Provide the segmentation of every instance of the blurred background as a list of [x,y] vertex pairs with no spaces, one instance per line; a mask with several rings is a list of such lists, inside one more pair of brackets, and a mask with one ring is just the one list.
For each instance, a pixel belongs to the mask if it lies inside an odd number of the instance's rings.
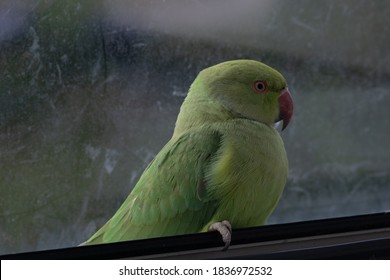
[[390,2],[355,0],[333,1],[242,0],[148,0],[0,0],[0,254],[74,246],[84,241],[110,218],[129,193],[143,170],[171,136],[178,111],[191,83],[201,69],[226,60],[245,58],[259,60],[279,70],[288,80],[295,104],[295,112],[292,122],[282,134],[290,161],[289,180],[282,198],[269,223],[279,223],[372,213],[390,210],[390,138],[389,123],[390,89],[390,33],[388,21]]

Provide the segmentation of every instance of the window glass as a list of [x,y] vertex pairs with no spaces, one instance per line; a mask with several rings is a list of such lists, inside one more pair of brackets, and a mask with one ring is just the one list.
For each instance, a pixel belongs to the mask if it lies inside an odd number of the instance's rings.
[[388,111],[390,106],[389,1],[300,1],[169,0],[144,1],[106,0],[91,1],[69,0],[1,0],[0,8],[0,254],[74,246],[84,241],[110,218],[134,186],[142,171],[171,136],[179,109],[191,83],[201,69],[223,61],[244,58],[259,60],[277,69],[287,78],[296,110],[289,126],[282,134],[290,162],[289,179],[284,193],[269,223],[280,223],[387,211],[390,207],[390,140]]

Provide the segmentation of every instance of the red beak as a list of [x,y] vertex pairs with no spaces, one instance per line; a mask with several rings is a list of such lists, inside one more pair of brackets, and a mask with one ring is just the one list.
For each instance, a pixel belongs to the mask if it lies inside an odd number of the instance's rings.
[[289,91],[286,87],[280,94],[278,98],[279,106],[279,116],[277,120],[275,121],[278,121],[283,120],[283,124],[282,131],[286,128],[290,121],[293,113],[293,102]]

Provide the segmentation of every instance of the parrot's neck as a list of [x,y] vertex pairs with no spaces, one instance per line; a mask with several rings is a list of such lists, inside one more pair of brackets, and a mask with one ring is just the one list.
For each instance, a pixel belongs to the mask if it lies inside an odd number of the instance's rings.
[[225,108],[217,102],[213,101],[207,93],[202,87],[202,86],[198,84],[195,86],[193,85],[190,90],[180,109],[180,112],[177,119],[173,137],[177,136],[190,129],[198,128],[205,125],[214,123],[219,122],[224,122],[235,117]]

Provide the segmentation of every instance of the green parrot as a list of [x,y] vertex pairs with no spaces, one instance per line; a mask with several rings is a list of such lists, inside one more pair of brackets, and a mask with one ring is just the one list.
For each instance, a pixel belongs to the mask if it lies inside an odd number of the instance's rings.
[[202,70],[192,84],[180,110],[172,137],[147,167],[130,194],[111,219],[92,236],[83,245],[167,236],[208,231],[219,231],[225,244],[225,249],[230,245],[231,229],[263,225],[277,204],[285,185],[288,172],[288,161],[283,142],[278,132],[274,127],[275,122],[282,121],[284,130],[292,117],[293,107],[292,99],[285,79],[279,72],[264,64],[253,60],[234,60],[221,63]]

